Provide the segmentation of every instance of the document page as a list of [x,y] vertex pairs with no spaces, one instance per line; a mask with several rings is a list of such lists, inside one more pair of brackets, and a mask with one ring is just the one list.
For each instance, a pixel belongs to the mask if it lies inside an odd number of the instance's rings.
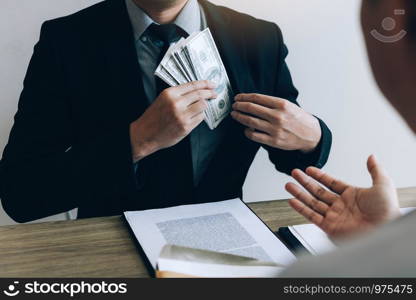
[[157,260],[162,249],[167,244],[244,256],[253,258],[268,262],[273,262],[284,265],[288,265],[294,261],[295,257],[287,248],[249,208],[239,199],[204,204],[187,205],[169,208],[131,212],[125,212],[125,216],[151,264],[155,269]]
[[284,266],[270,262],[260,262],[254,259],[240,256],[231,255],[226,253],[214,252],[203,250],[167,245],[163,249],[158,259],[158,265],[159,277],[166,277],[163,272],[172,272],[180,274],[185,274],[189,276],[200,277],[231,278],[235,277],[240,278],[251,278],[255,277],[268,278],[276,278],[284,270]]
[[290,226],[289,229],[291,232],[298,240],[311,254],[316,255],[325,253],[335,249],[336,247],[334,243],[330,239],[325,232],[324,232],[317,226],[313,224],[305,224],[301,225]]
[[[335,245],[327,235],[326,233],[322,231],[319,227],[313,224],[305,224],[301,225],[289,226],[289,229],[291,232],[308,251],[314,255],[322,254],[336,249]],[[402,208],[400,209],[402,216],[412,212],[416,210],[413,206],[409,208]]]
[[416,211],[416,208],[414,207],[410,207],[406,208],[401,208],[400,210],[402,215],[406,215],[412,213],[410,212]]

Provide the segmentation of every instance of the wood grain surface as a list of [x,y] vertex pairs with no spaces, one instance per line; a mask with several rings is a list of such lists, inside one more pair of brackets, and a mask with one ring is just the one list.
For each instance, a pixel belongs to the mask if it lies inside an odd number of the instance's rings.
[[[0,227],[0,277],[41,277],[45,278],[66,277],[84,278],[91,277],[111,277],[115,278],[122,277],[148,277],[148,274],[134,243],[121,217],[113,217],[86,219],[73,221],[50,222],[38,224],[26,224]],[[250,208],[274,231],[279,227],[284,226],[306,223],[305,219],[293,212],[286,201],[270,201],[250,204]],[[416,207],[416,188],[406,188],[398,190],[400,200],[402,207]]]

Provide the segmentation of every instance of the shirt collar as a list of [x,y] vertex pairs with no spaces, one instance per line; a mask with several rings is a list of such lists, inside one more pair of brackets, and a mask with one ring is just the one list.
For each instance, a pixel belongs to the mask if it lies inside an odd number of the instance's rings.
[[[179,14],[173,23],[180,27],[182,29],[189,35],[197,31],[200,31],[202,26],[201,17],[201,10],[199,4],[197,0],[188,0],[184,7]],[[135,4],[133,0],[125,0],[128,12],[133,28],[136,42],[153,22],[154,23],[158,24],[139,7]]]

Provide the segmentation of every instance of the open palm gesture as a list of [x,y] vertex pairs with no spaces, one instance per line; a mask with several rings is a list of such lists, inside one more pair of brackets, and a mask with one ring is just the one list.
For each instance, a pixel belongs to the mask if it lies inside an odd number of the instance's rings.
[[[330,236],[335,238],[342,237],[368,230],[378,225],[394,218],[399,215],[399,206],[396,190],[391,180],[386,174],[382,167],[378,164],[374,156],[370,156],[367,163],[367,167],[373,181],[373,186],[369,188],[360,188],[349,185],[330,176],[319,169],[311,167],[306,170],[306,174],[299,170],[294,170],[291,175],[307,190],[305,191],[299,186],[293,183],[287,183],[286,190],[296,198],[289,201],[290,205],[299,213],[318,226]],[[321,184],[329,189],[323,188]]]

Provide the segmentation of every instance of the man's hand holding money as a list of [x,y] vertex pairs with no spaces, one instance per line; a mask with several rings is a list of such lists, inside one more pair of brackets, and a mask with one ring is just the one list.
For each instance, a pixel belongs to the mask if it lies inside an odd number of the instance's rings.
[[159,150],[173,146],[180,142],[183,139],[196,127],[204,120],[204,112],[207,106],[207,100],[218,97],[214,90],[216,85],[209,81],[197,81],[169,88],[163,91],[141,117],[130,125],[130,134],[133,156],[133,161],[136,162],[153,153]]
[[240,94],[235,97],[235,102],[233,105],[233,111],[231,114],[234,119],[247,127],[245,133],[248,138],[256,142],[280,149],[285,150],[299,150],[305,153],[311,152],[318,146],[322,134],[319,122],[315,117],[289,101],[284,99],[258,94]]

